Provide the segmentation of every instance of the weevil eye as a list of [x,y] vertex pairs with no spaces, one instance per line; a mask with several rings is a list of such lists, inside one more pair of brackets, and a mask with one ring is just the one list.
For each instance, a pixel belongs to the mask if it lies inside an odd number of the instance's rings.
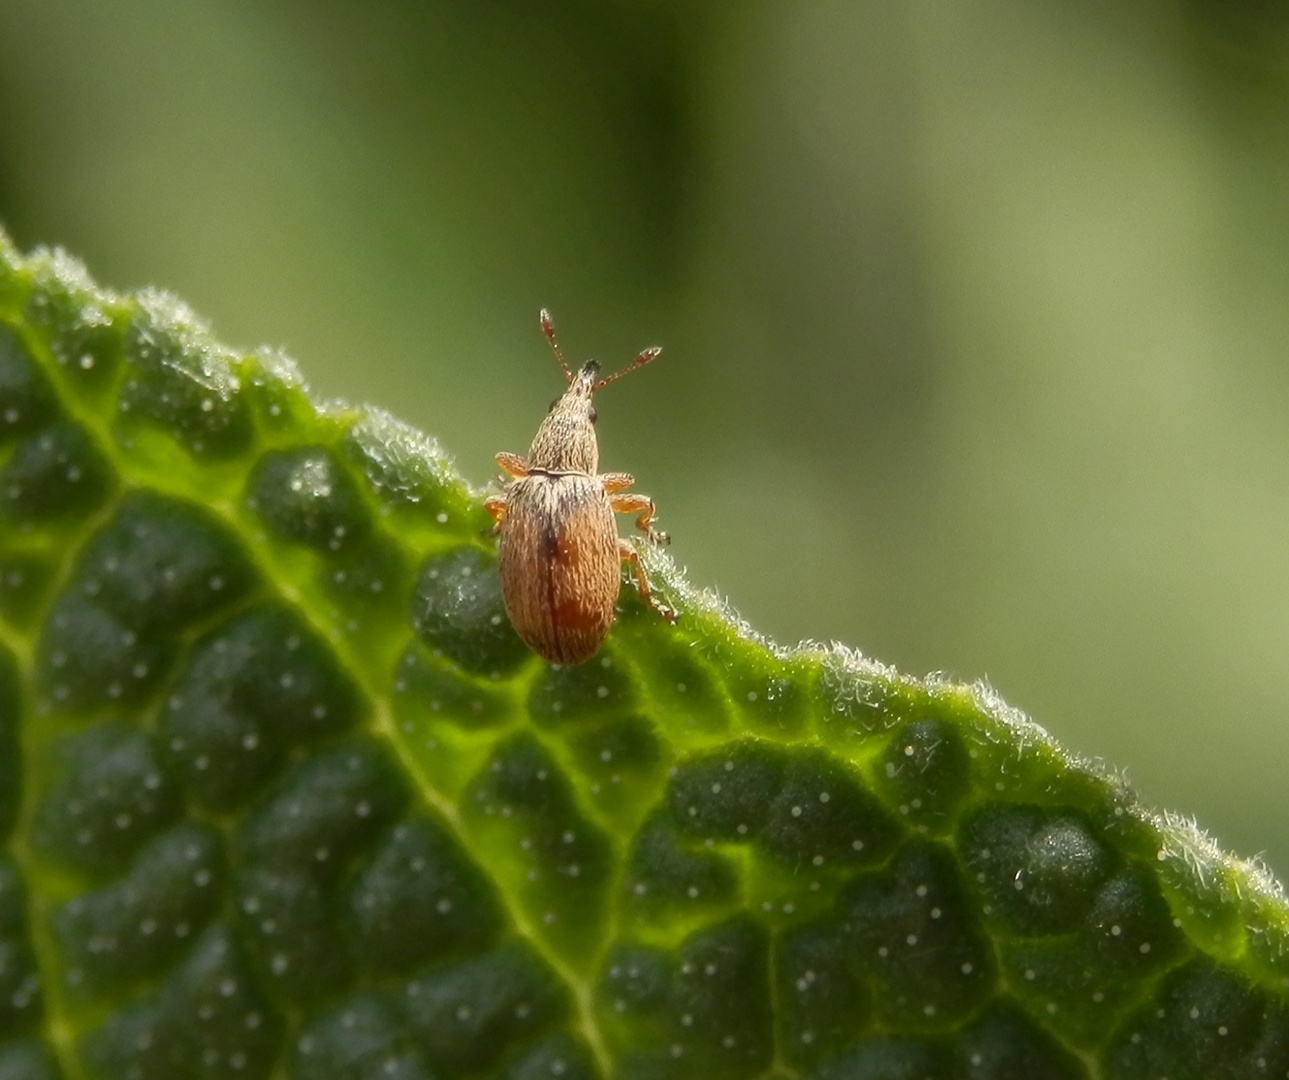
[[557,398],[552,401],[548,409],[548,413],[553,412],[555,408],[558,404],[561,399]]
[[589,419],[592,424],[596,423],[598,418],[598,414],[597,410],[592,406],[589,412]]

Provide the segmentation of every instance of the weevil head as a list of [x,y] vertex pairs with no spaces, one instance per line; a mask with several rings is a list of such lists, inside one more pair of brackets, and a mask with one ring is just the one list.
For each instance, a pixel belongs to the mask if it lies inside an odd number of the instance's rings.
[[600,366],[595,360],[588,360],[572,378],[566,392],[552,404],[548,414],[542,422],[532,443],[528,456],[530,467],[595,474],[598,468],[598,445],[595,430],[596,412],[592,400],[599,376]]
[[531,468],[582,472],[594,475],[598,468],[598,446],[594,426],[597,415],[591,398],[596,390],[655,359],[661,350],[656,347],[643,350],[632,363],[610,376],[601,379],[599,363],[589,359],[575,374],[570,370],[556,341],[553,325],[548,311],[542,309],[539,318],[542,331],[569,384],[565,393],[553,403],[547,416],[540,426],[529,451],[528,461]]

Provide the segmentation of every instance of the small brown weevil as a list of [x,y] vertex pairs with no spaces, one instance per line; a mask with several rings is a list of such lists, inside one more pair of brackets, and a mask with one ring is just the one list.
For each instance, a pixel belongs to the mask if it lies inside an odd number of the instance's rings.
[[660,348],[645,349],[624,370],[600,379],[598,363],[589,359],[574,375],[557,345],[549,312],[540,312],[541,329],[563,372],[569,388],[552,405],[535,436],[527,457],[502,452],[495,459],[508,478],[504,492],[486,500],[486,509],[495,521],[502,597],[516,633],[538,654],[553,663],[578,664],[592,657],[610,630],[621,583],[621,561],[629,562],[640,597],[671,623],[676,614],[652,596],[635,546],[617,535],[615,513],[637,513],[635,524],[654,545],[669,542],[666,535],[651,528],[656,509],[649,496],[624,493],[635,481],[629,473],[598,473],[598,445],[594,426],[597,416],[591,397],[596,390],[657,358]]

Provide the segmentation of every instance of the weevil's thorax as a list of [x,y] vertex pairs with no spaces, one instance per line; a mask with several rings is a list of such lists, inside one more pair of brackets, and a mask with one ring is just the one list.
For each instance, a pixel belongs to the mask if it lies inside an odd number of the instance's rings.
[[595,474],[598,467],[598,445],[594,425],[595,411],[592,402],[593,389],[600,370],[596,361],[588,361],[574,377],[568,389],[553,405],[539,427],[529,450],[528,465],[532,469]]

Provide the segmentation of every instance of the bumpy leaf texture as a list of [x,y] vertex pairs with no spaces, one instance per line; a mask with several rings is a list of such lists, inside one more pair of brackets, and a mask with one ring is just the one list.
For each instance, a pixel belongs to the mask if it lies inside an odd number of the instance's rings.
[[788,1080],[1171,1080],[1289,1076],[1289,922],[1280,889],[1255,867],[1227,858],[1187,824],[1145,811],[1117,778],[1070,756],[984,687],[909,679],[840,648],[779,649],[757,638],[655,555],[652,572],[684,617],[669,627],[627,592],[607,646],[583,667],[553,668],[523,648],[503,615],[482,498],[456,475],[434,442],[378,412],[318,405],[284,357],[231,353],[170,295],[111,295],[59,252],[23,258],[0,236],[0,1080],[546,1080]]

